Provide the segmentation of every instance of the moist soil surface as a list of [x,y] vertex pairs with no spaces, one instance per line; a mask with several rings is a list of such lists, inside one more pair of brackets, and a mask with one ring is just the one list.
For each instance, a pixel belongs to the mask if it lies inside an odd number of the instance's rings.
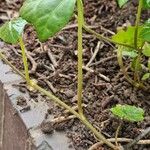
[[[83,37],[83,43],[84,51],[83,58],[84,66],[88,66],[83,69],[84,74],[83,91],[83,100],[85,105],[84,110],[85,114],[89,120],[97,130],[101,131],[107,138],[111,138],[115,137],[115,132],[120,122],[112,116],[109,109],[117,104],[128,104],[138,106],[144,109],[145,113],[145,118],[143,122],[135,123],[124,122],[119,133],[119,137],[134,138],[140,134],[145,129],[150,126],[150,94],[148,91],[138,90],[128,83],[121,72],[118,64],[115,50],[113,45],[100,41],[88,33],[84,32]],[[76,106],[77,98],[76,94],[77,92],[77,27],[75,18],[73,17],[72,21],[60,32],[55,36],[44,43],[40,43],[33,28],[27,25],[24,36],[28,59],[31,77],[37,80],[39,85],[50,91],[71,106]],[[86,21],[93,29],[99,33],[102,33],[106,36],[110,36],[116,32],[117,28],[124,27],[130,24],[133,25],[135,21],[135,16],[137,8],[137,1],[129,2],[126,6],[121,9],[118,7],[115,0],[87,0],[84,2],[85,10],[85,17]],[[52,124],[49,129],[47,125],[42,124],[41,129],[47,134],[52,134],[52,130],[66,131],[66,132],[72,143],[70,146],[72,146],[77,150],[86,150],[91,146],[98,141],[94,135],[77,119],[73,119],[65,122]],[[0,25],[2,25],[5,21],[18,16],[18,11],[22,3],[20,0],[11,0],[13,1],[1,2],[0,5]],[[21,53],[19,45],[7,45],[0,41],[0,48],[3,49],[7,57],[18,69],[23,70],[23,65],[21,59]],[[54,104],[47,99],[44,95],[42,100],[46,100],[50,107],[45,117],[46,120],[50,113],[54,114],[56,118],[62,116],[68,115],[65,110],[60,108],[58,105]],[[29,92],[31,97],[34,97],[35,101],[37,102],[40,95],[37,91],[29,91],[26,87],[24,82],[16,85],[22,92]],[[150,150],[150,146],[139,145],[135,145],[132,150]],[[142,20],[148,18],[150,12],[144,11],[142,15]],[[94,52],[99,49],[95,58],[90,64],[89,62]],[[107,146],[97,148],[100,150],[109,149]],[[19,101],[18,104],[24,107],[24,102]],[[125,59],[127,68],[129,65],[129,60]],[[146,135],[145,139],[149,139],[150,135]],[[130,69],[128,73],[132,74]]]

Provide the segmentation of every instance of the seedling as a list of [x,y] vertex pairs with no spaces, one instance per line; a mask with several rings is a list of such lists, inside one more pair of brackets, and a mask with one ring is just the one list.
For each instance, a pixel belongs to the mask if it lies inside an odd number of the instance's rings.
[[[139,87],[146,88],[142,82],[143,81],[148,79],[149,77],[150,79],[150,70],[148,66],[148,61],[146,66],[143,65],[145,64],[142,64],[142,60],[146,57],[146,60],[148,60],[150,56],[150,46],[148,42],[150,42],[150,20],[147,20],[144,24],[140,24],[140,20],[141,14],[143,9],[149,9],[150,7],[150,1],[148,0],[139,0],[138,12],[137,14],[135,26],[128,26],[126,30],[122,30],[118,31],[118,33],[112,37],[112,40],[118,42],[124,43],[129,45],[134,48],[131,48],[127,47],[118,45],[117,55],[119,64],[122,71],[126,77],[127,80],[131,83],[137,87]],[[126,71],[126,67],[124,65],[122,57],[129,57],[131,60],[131,64],[130,66],[134,73],[134,77],[135,78],[131,79]],[[120,6],[121,7],[126,4],[126,2],[129,0],[118,0],[118,2]],[[142,74],[142,66],[143,66],[147,68],[147,72],[144,74]]]
[[[88,32],[95,35],[98,39],[113,43],[117,45],[118,49],[117,51],[118,55],[118,61],[123,73],[128,81],[135,86],[146,89],[148,88],[142,82],[150,77],[150,48],[149,44],[150,40],[150,23],[149,19],[145,24],[140,24],[140,18],[142,9],[150,9],[150,4],[149,0],[140,0],[138,10],[136,22],[135,26],[127,27],[126,32],[125,30],[121,30],[115,35],[111,38],[104,37],[104,36],[97,33],[89,28],[84,21],[84,14],[82,0],[42,0],[26,0],[20,10],[20,17],[4,24],[0,29],[0,39],[8,43],[15,44],[19,43],[22,51],[22,56],[24,67],[25,72],[25,76],[11,64],[7,60],[0,52],[0,57],[14,69],[18,73],[24,78],[25,78],[28,84],[37,90],[46,95],[52,100],[71,112],[74,115],[96,135],[99,140],[101,140],[114,150],[119,148],[110,142],[98,131],[91,125],[84,115],[82,107],[82,86],[83,80],[82,65],[82,33],[83,28]],[[34,80],[30,80],[30,79],[26,54],[26,51],[23,39],[23,32],[25,25],[29,23],[29,24],[33,25],[37,33],[39,40],[42,42],[53,36],[58,32],[68,23],[70,19],[73,14],[76,2],[77,2],[77,10],[78,14],[77,18],[78,22],[78,89],[77,93],[78,97],[78,112],[77,112],[58,98],[36,84]],[[129,77],[123,62],[123,56],[127,56],[131,58],[131,68],[134,73],[134,78]],[[146,67],[149,70],[142,76],[142,63],[143,56],[147,58],[148,62]],[[123,7],[128,0],[118,0],[119,7]]]
[[119,104],[115,106],[116,107],[111,108],[111,113],[112,111],[113,115],[120,119],[120,123],[116,131],[115,139],[116,141],[116,146],[118,146],[117,138],[118,138],[119,131],[121,127],[122,123],[122,121],[137,122],[143,121],[144,119],[143,114],[144,116],[144,110],[140,108],[138,108],[134,106],[126,105],[121,105]]

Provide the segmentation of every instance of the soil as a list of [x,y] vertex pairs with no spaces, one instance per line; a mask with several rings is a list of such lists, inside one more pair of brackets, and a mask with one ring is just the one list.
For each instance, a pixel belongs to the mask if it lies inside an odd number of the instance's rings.
[[[84,104],[86,104],[85,113],[90,122],[108,138],[114,137],[116,129],[119,123],[118,120],[113,117],[110,112],[110,108],[118,104],[128,104],[138,106],[144,109],[145,113],[145,118],[143,122],[137,123],[132,123],[124,122],[118,137],[134,138],[140,134],[142,130],[150,126],[150,113],[149,109],[150,105],[150,93],[135,89],[125,79],[119,68],[114,47],[114,46],[100,41],[84,31],[83,38],[84,55],[83,53],[84,66],[88,63],[97,46],[99,45],[99,51],[94,61],[88,67],[95,71],[91,71],[84,69],[84,81],[83,85],[84,89],[83,94]],[[76,106],[77,80],[77,31],[75,18],[73,18],[69,25],[55,36],[44,43],[40,43],[37,39],[35,31],[31,26],[27,26],[24,37],[26,45],[30,67],[30,71],[31,77],[36,79],[39,85],[52,92],[66,103],[72,106]],[[106,36],[111,36],[117,29],[117,28],[125,26],[129,24],[133,25],[135,20],[135,16],[137,8],[137,0],[129,2],[124,8],[120,9],[118,7],[115,0],[84,0],[86,22],[91,25],[93,29],[99,33],[102,33]],[[56,130],[65,130],[69,138],[71,139],[76,150],[85,150],[98,141],[88,129],[75,118],[70,121],[56,124],[52,127]],[[22,2],[21,0],[14,0],[6,2],[2,2],[0,10],[0,25],[11,18],[18,16],[18,11]],[[19,69],[23,69],[23,65],[21,60],[20,47],[18,46],[7,45],[0,41],[0,47],[5,50],[5,53],[10,61]],[[50,103],[48,99],[47,101],[50,107],[46,116],[47,119],[49,113],[53,113],[56,118],[60,116],[65,116],[64,110],[58,107],[58,105]],[[150,146],[136,145],[132,150],[150,150]],[[148,18],[150,12],[146,11],[142,14],[142,20]],[[29,94],[37,100],[38,96],[35,90]],[[19,88],[25,92],[30,91],[22,86]],[[146,135],[145,139],[150,138],[150,135]],[[105,75],[104,79],[100,74]],[[47,131],[44,127],[44,132],[47,133]],[[100,149],[109,149],[108,147]],[[48,98],[43,96],[45,100]],[[52,55],[54,58],[50,59]]]

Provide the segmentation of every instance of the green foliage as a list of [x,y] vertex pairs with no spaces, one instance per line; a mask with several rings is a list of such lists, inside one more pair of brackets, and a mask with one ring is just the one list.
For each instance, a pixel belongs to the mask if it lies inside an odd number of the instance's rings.
[[142,78],[143,81],[149,79],[150,77],[150,73],[145,73]]
[[144,113],[143,109],[135,107],[136,106],[125,105],[121,105],[119,104],[117,105],[113,108],[111,108],[111,111],[113,114],[121,119],[126,120],[132,122],[136,122],[141,121],[145,118],[143,117]]
[[148,21],[144,24],[143,28],[140,33],[140,38],[141,38],[146,41],[150,42],[150,19],[148,19]]
[[117,0],[119,7],[121,7],[126,4],[129,0]]
[[[117,34],[113,35],[112,38],[113,41],[122,43],[127,44],[134,47],[134,38],[135,28],[136,27],[131,26],[127,27],[126,31],[122,29],[123,30],[119,30]],[[138,47],[141,47],[143,45],[143,41],[141,37],[140,39],[140,33],[143,28],[141,25],[138,30],[139,30],[138,39]]]
[[0,39],[1,39],[6,42],[9,43],[14,44],[18,43],[18,41],[20,37],[23,32],[24,28],[27,23],[26,20],[25,20],[20,17],[20,18],[7,22],[2,26],[0,28]]
[[134,58],[138,56],[137,51],[136,51],[133,49],[127,49],[125,47],[122,53],[123,56],[127,56],[131,58]]
[[44,41],[53,36],[65,26],[69,21],[74,11],[75,4],[76,0],[26,0],[23,5],[20,11],[20,13],[21,17],[28,21],[29,23],[33,24],[37,32],[38,36],[41,41]]
[[143,8],[145,9],[149,9],[150,7],[150,0],[143,0]]
[[146,42],[143,48],[143,51],[142,52],[145,56],[150,57],[150,44]]

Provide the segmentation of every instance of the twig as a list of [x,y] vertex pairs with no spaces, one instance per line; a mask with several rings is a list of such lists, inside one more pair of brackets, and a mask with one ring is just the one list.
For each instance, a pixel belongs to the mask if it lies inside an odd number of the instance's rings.
[[[78,110],[78,106],[74,106],[71,108],[75,110],[75,111]],[[65,115],[66,114],[70,112],[67,110],[64,111]],[[83,103],[82,106],[83,107],[87,107],[87,105]]]
[[50,47],[52,47],[64,49],[72,49],[72,46],[65,46],[54,44],[49,44]]
[[88,66],[93,66],[101,64],[107,61],[111,60],[115,58],[117,58],[117,56],[115,55],[113,56],[111,56],[103,59],[94,63],[92,63]]
[[[104,75],[100,73],[98,73],[99,78],[100,77],[105,80],[105,81],[110,82],[110,79]],[[85,66],[82,67],[82,68],[87,71],[91,72],[92,73],[97,73],[97,72],[92,69]]]
[[35,73],[37,68],[37,64],[33,58],[29,53],[30,52],[26,51],[27,58],[28,58],[32,65],[32,67],[30,71],[30,73]]
[[[150,133],[150,127],[149,127],[143,131],[140,135],[135,138],[135,139],[125,146],[126,149],[129,149],[130,148],[137,143],[145,136]],[[150,142],[149,143],[150,145]]]
[[59,73],[59,77],[65,78],[71,80],[73,79],[68,75],[63,74]]
[[[96,143],[89,148],[88,150],[97,150],[98,147],[103,145],[105,143],[101,142],[97,142],[99,143]],[[123,142],[124,144],[124,142],[128,143],[132,141],[133,141],[133,139],[125,138],[118,138],[117,141],[119,142]],[[150,144],[150,140],[141,140],[137,142],[137,144],[142,145],[149,145]],[[111,139],[106,139],[111,142],[115,142],[115,138],[109,138]]]
[[91,58],[87,64],[86,67],[90,66],[91,62],[92,63],[96,56],[100,48],[100,44],[104,45],[99,41],[97,44],[96,48]]
[[55,58],[50,49],[47,51],[47,53],[48,55],[55,68],[58,66],[57,62]]
[[52,119],[50,122],[53,123],[59,123],[69,120],[77,118],[75,115],[71,115],[66,117],[62,116],[57,118]]
[[58,91],[56,89],[52,84],[52,83],[45,79],[44,81],[45,81],[48,86],[54,94]]

